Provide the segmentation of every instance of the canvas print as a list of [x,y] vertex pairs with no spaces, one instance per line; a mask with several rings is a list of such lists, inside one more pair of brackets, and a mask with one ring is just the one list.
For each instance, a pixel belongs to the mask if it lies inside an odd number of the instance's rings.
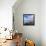
[[33,14],[23,14],[23,25],[35,25],[35,15]]

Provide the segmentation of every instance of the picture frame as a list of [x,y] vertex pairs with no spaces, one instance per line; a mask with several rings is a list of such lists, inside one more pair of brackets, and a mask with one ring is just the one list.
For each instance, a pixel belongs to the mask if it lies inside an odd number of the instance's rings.
[[23,14],[23,25],[35,25],[35,14]]

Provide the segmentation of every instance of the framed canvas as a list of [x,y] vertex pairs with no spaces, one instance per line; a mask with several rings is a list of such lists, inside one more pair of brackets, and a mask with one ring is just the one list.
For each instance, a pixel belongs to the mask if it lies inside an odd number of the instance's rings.
[[23,25],[35,25],[35,14],[23,14]]

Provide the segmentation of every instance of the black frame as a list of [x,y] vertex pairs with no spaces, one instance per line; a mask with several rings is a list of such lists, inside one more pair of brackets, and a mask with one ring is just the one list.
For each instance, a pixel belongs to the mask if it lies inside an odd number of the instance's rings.
[[[35,25],[35,14],[23,14],[23,25],[31,25]],[[25,16],[29,17],[27,16],[33,16],[33,21],[31,22],[30,20],[30,23],[26,23],[24,24],[24,18]]]

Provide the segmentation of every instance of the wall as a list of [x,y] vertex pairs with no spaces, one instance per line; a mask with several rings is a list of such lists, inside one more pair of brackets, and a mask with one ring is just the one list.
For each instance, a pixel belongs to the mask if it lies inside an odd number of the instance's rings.
[[[7,28],[10,30],[12,29],[12,23],[14,22],[12,21],[12,16],[13,14],[12,14],[12,7],[13,5],[16,2],[16,0],[0,0],[0,32],[1,34],[0,34],[0,38],[5,38],[5,36],[8,36],[8,35],[10,36],[10,32],[7,30],[7,32],[4,31],[4,29],[3,29],[5,26]],[[3,27],[2,30],[1,27]],[[9,38],[9,37],[6,37]],[[3,31],[3,32],[2,31]],[[2,32],[2,33],[1,32]]]
[[15,0],[0,0],[0,27],[6,27],[10,29],[12,29],[12,8],[13,4],[17,1]]
[[[15,28],[15,32],[17,29],[18,32],[22,32],[23,34],[24,39],[27,39],[25,38],[29,39],[34,40],[36,45],[37,46],[41,46],[41,33],[40,35],[41,31],[40,19],[41,15],[41,1],[39,0],[22,0],[24,1],[21,0],[17,2],[16,2],[13,7],[14,20]],[[27,13],[31,14],[35,14],[35,25],[33,26],[23,26],[23,14],[25,13],[29,14]]]
[[46,0],[42,0],[41,3],[41,17],[40,21],[41,19],[41,25],[40,23],[41,27],[41,38],[42,46],[46,46]]

